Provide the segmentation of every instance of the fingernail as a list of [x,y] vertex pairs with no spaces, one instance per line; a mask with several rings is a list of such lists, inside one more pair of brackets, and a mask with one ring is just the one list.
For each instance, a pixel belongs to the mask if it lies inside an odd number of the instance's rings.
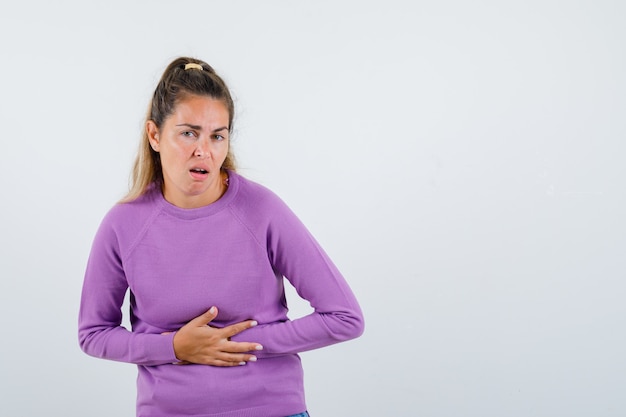
[[241,366],[246,365],[246,363],[247,362],[243,361],[238,364]]
[[253,321],[250,323],[250,327],[253,327],[258,325],[258,322],[257,321]]
[[255,349],[261,351],[259,350],[263,350],[263,346],[261,345],[257,345],[255,348]]
[[212,315],[213,314],[215,313],[215,306],[212,306],[209,311]]
[[255,356],[253,356],[248,360],[253,362],[257,361],[257,357]]

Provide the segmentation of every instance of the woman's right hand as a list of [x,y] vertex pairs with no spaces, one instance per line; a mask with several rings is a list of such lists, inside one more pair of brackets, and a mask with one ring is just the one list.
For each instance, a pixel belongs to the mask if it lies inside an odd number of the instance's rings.
[[263,349],[262,345],[255,343],[230,341],[231,337],[257,325],[256,321],[250,320],[238,323],[222,328],[215,328],[207,325],[218,315],[217,307],[212,307],[209,310],[191,321],[177,331],[173,339],[175,355],[183,364],[191,363],[218,366],[235,366],[244,365],[250,361],[256,361],[257,357],[247,352]]

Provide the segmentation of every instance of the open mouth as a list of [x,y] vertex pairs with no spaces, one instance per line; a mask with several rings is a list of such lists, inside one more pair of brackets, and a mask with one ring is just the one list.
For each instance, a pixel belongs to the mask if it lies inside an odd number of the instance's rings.
[[193,173],[202,174],[206,174],[209,172],[203,169],[198,168],[194,168],[190,170]]

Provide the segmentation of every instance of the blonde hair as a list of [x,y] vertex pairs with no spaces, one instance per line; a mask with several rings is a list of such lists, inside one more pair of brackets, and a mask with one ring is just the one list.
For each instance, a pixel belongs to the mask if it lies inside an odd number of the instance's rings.
[[[233,131],[234,104],[229,90],[222,78],[217,75],[211,66],[200,60],[187,57],[180,57],[171,62],[164,72],[155,90],[147,112],[145,122],[152,120],[159,130],[164,122],[174,111],[177,104],[188,95],[195,95],[208,96],[214,99],[223,101],[229,113],[229,133]],[[159,153],[153,150],[149,142],[148,131],[144,128],[131,174],[129,193],[120,202],[130,202],[140,197],[154,184],[161,187],[163,183],[163,175]],[[236,170],[235,160],[230,147],[227,156],[221,169]]]

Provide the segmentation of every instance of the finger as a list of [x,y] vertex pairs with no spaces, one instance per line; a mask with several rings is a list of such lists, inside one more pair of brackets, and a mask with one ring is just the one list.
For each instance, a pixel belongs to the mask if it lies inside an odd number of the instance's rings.
[[222,330],[225,337],[228,338],[233,336],[244,331],[245,330],[255,326],[258,324],[255,320],[250,320],[244,322],[238,323],[228,326],[224,327]]
[[218,366],[221,367],[230,367],[243,366],[247,364],[247,362],[245,361],[236,362],[230,361],[216,360],[214,359],[204,365]]
[[263,350],[263,346],[257,343],[241,342],[235,342],[229,341],[224,344],[222,348],[221,348],[223,352],[236,353],[241,353],[248,352],[259,351]]
[[209,310],[197,317],[191,320],[188,324],[193,325],[199,327],[205,326],[210,322],[217,316],[218,312],[217,307],[213,306],[209,309]]
[[211,364],[217,363],[222,364],[219,366],[239,366],[247,364],[249,362],[257,362],[257,357],[253,355],[247,354],[239,354],[223,353],[217,357],[212,357],[210,360]]

